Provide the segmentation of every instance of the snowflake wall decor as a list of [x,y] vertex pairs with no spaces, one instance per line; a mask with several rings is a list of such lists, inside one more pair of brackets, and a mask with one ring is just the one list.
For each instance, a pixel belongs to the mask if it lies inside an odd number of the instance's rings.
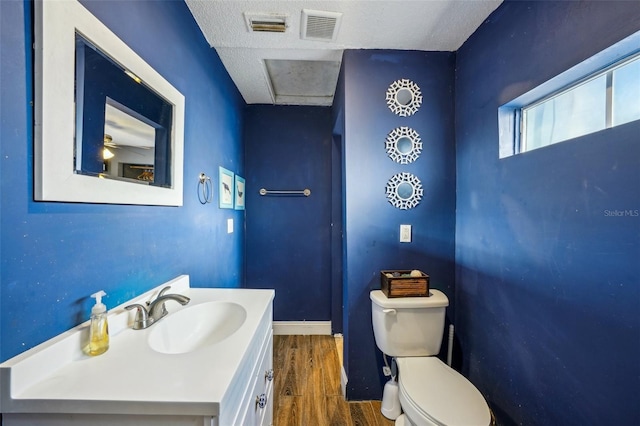
[[386,195],[390,203],[395,207],[402,210],[407,210],[415,207],[419,204],[423,194],[423,189],[420,180],[413,174],[407,172],[403,172],[397,174],[390,178],[386,186]]
[[401,79],[393,82],[389,87],[386,93],[386,99],[389,109],[399,116],[404,117],[410,116],[416,113],[420,107],[422,102],[422,97],[420,89],[415,83],[408,79]]
[[400,164],[408,164],[413,162],[420,156],[422,149],[422,143],[419,134],[414,130],[406,126],[402,126],[395,129],[389,133],[386,139],[386,149],[387,153],[392,160]]

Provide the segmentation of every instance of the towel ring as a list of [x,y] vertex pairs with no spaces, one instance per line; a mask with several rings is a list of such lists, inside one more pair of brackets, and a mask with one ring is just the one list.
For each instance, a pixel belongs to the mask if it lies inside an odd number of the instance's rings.
[[199,201],[202,205],[213,202],[213,188],[211,178],[204,173],[200,173],[199,176],[198,191],[198,195]]

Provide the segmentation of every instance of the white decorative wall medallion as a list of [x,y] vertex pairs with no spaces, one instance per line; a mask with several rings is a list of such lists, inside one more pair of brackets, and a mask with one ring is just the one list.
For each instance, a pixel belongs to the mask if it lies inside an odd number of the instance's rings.
[[414,208],[419,204],[423,194],[423,190],[420,180],[414,175],[407,172],[395,174],[389,181],[386,186],[386,195],[390,203],[397,208],[403,210]]
[[408,79],[401,79],[393,82],[389,87],[386,93],[386,99],[389,109],[399,116],[404,117],[413,115],[420,108],[422,101],[422,96],[419,87],[412,81]]
[[408,164],[414,162],[419,156],[422,150],[422,143],[418,133],[414,130],[405,126],[397,128],[390,132],[386,139],[386,151],[390,158],[396,162],[402,164]]

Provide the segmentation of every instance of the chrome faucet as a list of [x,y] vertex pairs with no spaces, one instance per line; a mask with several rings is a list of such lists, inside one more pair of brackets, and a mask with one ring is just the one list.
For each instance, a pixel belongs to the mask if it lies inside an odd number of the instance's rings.
[[155,300],[150,302],[146,302],[146,306],[141,304],[134,304],[126,306],[125,309],[130,310],[136,308],[137,310],[133,326],[132,328],[136,330],[147,328],[168,314],[164,303],[169,300],[173,300],[185,306],[190,300],[190,298],[186,296],[178,294],[166,294],[164,293],[170,289],[170,285],[162,289]]
[[168,314],[168,311],[166,310],[165,303],[168,300],[173,300],[179,303],[184,306],[190,302],[190,298],[179,294],[163,294],[170,289],[170,285],[162,289],[159,294],[157,298],[149,304],[148,308],[148,312],[151,319],[155,322],[159,320]]

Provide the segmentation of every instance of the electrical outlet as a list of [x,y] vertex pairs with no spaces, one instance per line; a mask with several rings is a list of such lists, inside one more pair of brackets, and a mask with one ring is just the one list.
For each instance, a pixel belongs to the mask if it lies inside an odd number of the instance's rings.
[[400,242],[411,242],[412,232],[412,225],[408,225],[404,224],[406,225],[400,225]]
[[233,219],[231,218],[227,220],[227,233],[233,233],[234,229],[233,223]]

